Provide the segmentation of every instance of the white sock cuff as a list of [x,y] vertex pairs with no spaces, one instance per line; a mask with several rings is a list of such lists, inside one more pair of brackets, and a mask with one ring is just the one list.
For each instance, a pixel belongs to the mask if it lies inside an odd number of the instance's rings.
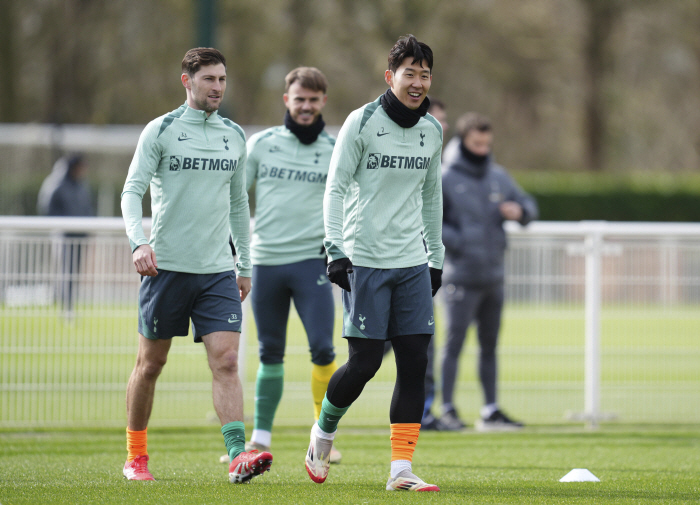
[[251,436],[251,442],[259,444],[267,447],[271,447],[271,433],[270,431],[254,429]]
[[396,460],[391,462],[391,478],[396,478],[402,471],[407,470],[412,473],[412,462],[407,460]]
[[332,433],[327,433],[322,430],[316,422],[312,428],[312,432],[316,437],[327,440],[333,441],[337,432],[337,430]]

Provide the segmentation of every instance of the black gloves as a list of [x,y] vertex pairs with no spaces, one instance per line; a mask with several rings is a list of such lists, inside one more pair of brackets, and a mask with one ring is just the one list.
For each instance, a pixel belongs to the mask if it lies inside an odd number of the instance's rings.
[[431,282],[432,296],[434,297],[437,292],[443,283],[441,279],[442,275],[442,270],[430,267],[429,268],[430,278]]
[[[345,290],[351,293],[351,289],[348,278],[348,274],[353,272],[352,263],[348,258],[340,258],[340,259],[330,262],[327,267],[327,275],[330,281]],[[430,267],[429,270],[431,282],[432,296],[434,297],[442,284],[442,270]]]
[[235,247],[233,243],[232,236],[230,236],[229,239],[229,243],[232,253],[233,257],[237,256],[236,255],[236,251]]
[[331,282],[336,284],[343,289],[350,293],[351,289],[348,278],[348,274],[353,272],[352,263],[349,258],[340,258],[329,263],[327,267],[327,276]]

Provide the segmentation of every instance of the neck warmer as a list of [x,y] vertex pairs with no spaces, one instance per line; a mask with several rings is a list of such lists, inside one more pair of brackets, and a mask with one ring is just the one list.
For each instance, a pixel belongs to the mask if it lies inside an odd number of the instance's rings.
[[464,157],[472,163],[476,165],[481,165],[485,164],[488,160],[490,155],[489,154],[483,155],[478,155],[474,153],[465,146],[463,142],[460,142],[460,149]]
[[380,102],[385,112],[395,123],[404,128],[411,128],[417,124],[421,117],[425,116],[430,105],[428,97],[426,96],[419,108],[414,110],[407,107],[396,97],[390,88],[380,97]]
[[284,118],[284,126],[288,129],[297,137],[302,144],[309,145],[316,141],[318,137],[325,127],[325,122],[320,114],[318,118],[314,123],[308,126],[298,125],[291,117],[289,111],[287,111]]
[[469,150],[462,141],[459,145],[462,156],[469,162],[468,171],[474,176],[480,178],[485,175],[490,157],[490,154],[484,155],[478,155]]

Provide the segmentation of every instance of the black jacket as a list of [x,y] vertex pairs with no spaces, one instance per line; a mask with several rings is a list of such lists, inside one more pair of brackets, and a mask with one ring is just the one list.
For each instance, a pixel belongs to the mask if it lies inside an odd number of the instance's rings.
[[503,227],[504,219],[499,212],[499,204],[506,201],[515,201],[521,205],[523,213],[520,223],[525,225],[538,217],[538,208],[535,200],[521,189],[502,167],[489,158],[487,162],[480,166],[473,164],[459,150],[443,175],[443,225],[442,236],[446,251],[443,278],[445,282],[479,286],[504,281],[504,256],[506,245],[506,236]]

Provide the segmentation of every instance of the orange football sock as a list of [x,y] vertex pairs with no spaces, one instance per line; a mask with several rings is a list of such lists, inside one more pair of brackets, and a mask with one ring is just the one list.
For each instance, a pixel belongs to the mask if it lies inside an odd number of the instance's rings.
[[421,423],[397,423],[390,425],[391,431],[391,461],[403,460],[412,461],[412,457],[418,440]]
[[141,431],[133,431],[127,428],[126,430],[127,436],[127,446],[128,454],[127,461],[132,461],[139,456],[147,456],[147,428]]

